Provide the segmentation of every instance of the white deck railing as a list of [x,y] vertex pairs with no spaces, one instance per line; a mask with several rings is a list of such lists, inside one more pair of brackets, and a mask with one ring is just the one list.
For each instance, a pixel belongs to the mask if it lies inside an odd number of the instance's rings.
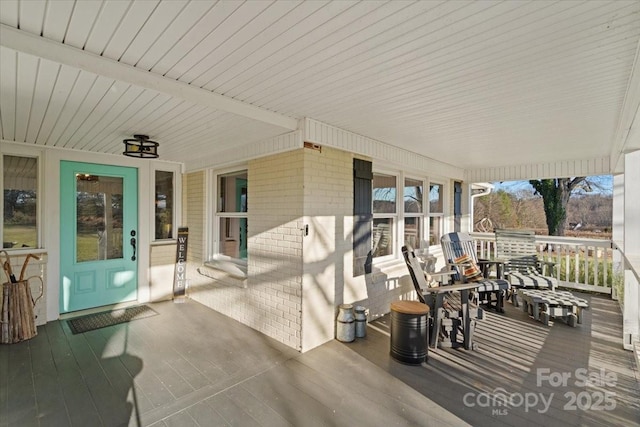
[[[563,287],[609,294],[616,298],[616,281],[621,280],[615,272],[614,263],[614,251],[611,240],[605,240],[550,236],[541,236],[536,236],[538,255],[541,260],[556,262],[556,266],[553,274]],[[470,233],[478,244],[478,251],[479,257],[488,258],[496,258],[495,233]]]
[[640,254],[636,253],[625,253],[621,248],[623,245],[616,244],[615,241],[613,245],[620,254],[625,266],[624,287],[621,291],[619,301],[620,301],[623,314],[623,347],[628,350],[635,351],[637,364],[640,368]]

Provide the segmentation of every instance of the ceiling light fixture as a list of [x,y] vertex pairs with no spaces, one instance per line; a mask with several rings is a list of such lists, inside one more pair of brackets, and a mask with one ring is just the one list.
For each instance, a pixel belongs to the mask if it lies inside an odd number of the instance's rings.
[[159,158],[157,151],[159,145],[156,141],[151,141],[147,135],[142,135],[136,134],[133,139],[127,139],[123,140],[125,147],[123,154],[126,156],[140,158]]

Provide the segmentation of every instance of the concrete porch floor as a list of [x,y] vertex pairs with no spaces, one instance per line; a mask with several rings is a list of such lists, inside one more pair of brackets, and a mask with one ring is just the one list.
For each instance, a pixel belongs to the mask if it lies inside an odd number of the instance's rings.
[[[508,305],[506,315],[489,314],[477,327],[478,351],[442,349],[429,353],[429,362],[419,366],[403,365],[390,358],[387,318],[378,319],[369,325],[367,337],[348,344],[332,341],[303,355],[237,322],[190,300],[180,304],[169,302],[150,304],[160,315],[73,336],[65,321],[52,322],[39,328],[37,337],[19,344],[0,346],[0,426],[241,426],[453,426],[592,425],[625,426],[637,424],[640,419],[640,388],[633,353],[621,349],[620,314],[616,301],[590,296],[591,305],[583,324],[574,329],[558,322],[548,328],[528,318],[522,311]],[[537,396],[552,400],[547,411],[540,413],[539,407],[481,405],[482,397],[499,391],[515,398]],[[566,373],[572,374],[566,385],[552,386],[550,379]],[[590,376],[590,384],[576,384],[579,368]],[[576,409],[571,409],[568,393],[576,393]],[[596,409],[596,401],[607,392],[609,397]],[[538,387],[539,371],[547,374]],[[610,384],[595,384],[599,379]]]

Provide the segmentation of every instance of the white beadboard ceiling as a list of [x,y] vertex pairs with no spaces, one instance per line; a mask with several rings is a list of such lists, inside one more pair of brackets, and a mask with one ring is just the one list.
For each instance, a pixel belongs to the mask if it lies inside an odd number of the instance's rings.
[[610,158],[612,171],[623,151],[640,149],[640,67],[638,60],[640,33],[640,1],[306,1],[171,1],[1,0],[0,5],[0,137],[6,141],[116,154],[122,151],[122,139],[144,133],[160,143],[161,158],[191,165],[241,146],[293,131],[305,117],[471,171],[553,162]]

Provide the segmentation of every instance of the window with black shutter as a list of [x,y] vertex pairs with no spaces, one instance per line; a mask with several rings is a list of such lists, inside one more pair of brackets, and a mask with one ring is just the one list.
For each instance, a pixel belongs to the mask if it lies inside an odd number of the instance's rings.
[[354,159],[354,205],[353,214],[354,226],[353,249],[353,271],[354,277],[372,272],[372,245],[371,241],[372,235],[372,183],[373,175],[371,162],[359,159]]
[[455,181],[454,184],[454,232],[461,232],[462,205],[462,183]]

